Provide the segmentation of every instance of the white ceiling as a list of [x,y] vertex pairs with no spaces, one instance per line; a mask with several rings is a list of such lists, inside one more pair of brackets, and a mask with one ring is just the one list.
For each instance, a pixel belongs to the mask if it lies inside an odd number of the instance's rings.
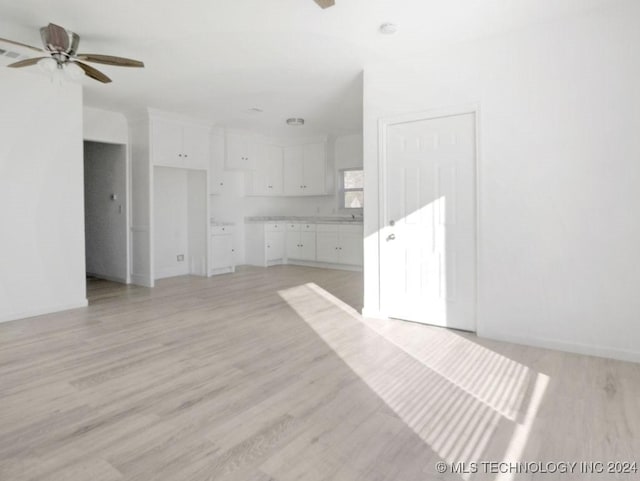
[[[147,66],[144,70],[95,65],[113,79],[113,84],[103,85],[85,78],[85,104],[124,112],[147,106],[208,119],[221,125],[258,131],[275,136],[348,133],[361,130],[362,104],[361,71],[367,63],[409,57],[453,43],[520,28],[614,3],[619,0],[336,0],[336,7],[322,10],[311,0],[107,0],[0,0],[0,36],[40,47],[38,28],[52,21],[80,34],[80,52],[112,54],[143,60]],[[395,36],[383,36],[377,32],[382,22],[398,23],[399,31]],[[308,123],[302,128],[286,127],[284,119],[291,116],[304,117]],[[253,107],[264,109],[262,114],[247,113]]]

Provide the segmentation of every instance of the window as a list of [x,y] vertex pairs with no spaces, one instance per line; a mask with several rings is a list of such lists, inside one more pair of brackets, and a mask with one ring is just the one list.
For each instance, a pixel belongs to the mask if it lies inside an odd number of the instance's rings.
[[357,169],[345,169],[340,171],[341,175],[341,191],[340,195],[341,199],[341,208],[348,209],[362,209],[364,201],[364,173],[362,169]]

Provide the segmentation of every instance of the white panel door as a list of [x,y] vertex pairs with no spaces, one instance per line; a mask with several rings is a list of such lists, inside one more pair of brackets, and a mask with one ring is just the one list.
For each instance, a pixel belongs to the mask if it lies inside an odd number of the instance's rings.
[[381,278],[381,310],[391,317],[470,331],[475,331],[476,270],[475,113],[411,121],[387,125],[385,137],[385,156],[383,224],[380,232]]

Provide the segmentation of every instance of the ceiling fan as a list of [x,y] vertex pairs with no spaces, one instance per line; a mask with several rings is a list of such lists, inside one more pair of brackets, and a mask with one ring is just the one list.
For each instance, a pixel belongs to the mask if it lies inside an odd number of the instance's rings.
[[335,5],[335,0],[314,0],[316,4],[318,4],[322,9],[326,9],[327,8]]
[[110,83],[111,79],[93,67],[82,62],[84,61],[123,67],[144,67],[143,62],[126,58],[107,55],[76,53],[80,39],[79,35],[60,26],[50,23],[49,25],[40,29],[44,49],[11,40],[0,38],[0,41],[20,46],[42,53],[46,53],[49,55],[22,60],[8,65],[8,67],[15,68],[25,67],[34,65],[42,61],[47,60],[53,69],[63,69],[73,66],[78,67],[88,76],[103,83]]

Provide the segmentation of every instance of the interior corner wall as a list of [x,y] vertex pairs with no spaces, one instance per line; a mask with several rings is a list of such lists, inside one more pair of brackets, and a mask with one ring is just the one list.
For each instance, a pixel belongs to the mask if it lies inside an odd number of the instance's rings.
[[0,258],[0,321],[22,318],[86,305],[83,189],[82,90],[79,84],[67,82],[58,85],[45,76],[30,72],[0,68],[0,81],[3,93],[0,111]]
[[379,284],[378,219],[379,185],[378,120],[405,113],[473,104],[479,105],[479,273],[477,327],[480,336],[533,345],[640,362],[640,248],[640,88],[640,3],[621,1],[606,9],[498,37],[470,43],[402,65],[381,65],[365,69],[364,90],[365,226],[365,313],[379,312]]

